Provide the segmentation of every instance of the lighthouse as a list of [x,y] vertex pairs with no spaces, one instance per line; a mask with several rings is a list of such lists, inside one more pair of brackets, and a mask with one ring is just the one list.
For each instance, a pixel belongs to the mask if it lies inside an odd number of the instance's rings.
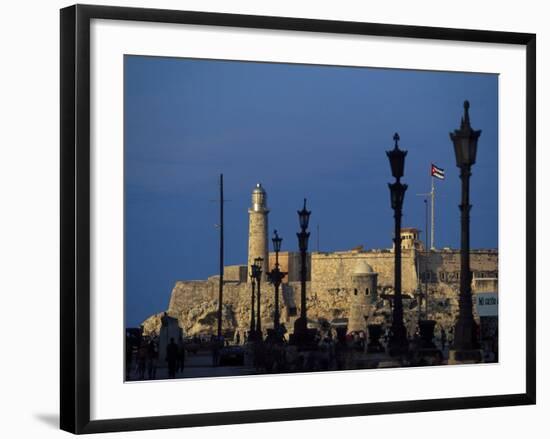
[[269,247],[268,246],[268,216],[269,210],[267,207],[267,197],[266,192],[261,183],[257,183],[252,193],[252,206],[248,209],[249,217],[248,252],[248,281],[250,281],[251,265],[254,264],[254,259],[260,257],[263,259],[262,274],[262,278],[266,280],[266,274],[269,270],[268,263],[269,263],[268,256]]

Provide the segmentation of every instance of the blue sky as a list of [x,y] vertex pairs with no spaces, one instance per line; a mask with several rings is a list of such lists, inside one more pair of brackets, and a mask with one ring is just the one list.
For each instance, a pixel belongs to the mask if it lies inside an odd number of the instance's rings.
[[173,285],[176,280],[202,279],[217,272],[218,256],[218,203],[218,174],[224,173],[226,199],[230,199],[225,208],[225,264],[246,264],[249,193],[258,181],[263,184],[268,194],[270,235],[275,227],[283,238],[283,250],[296,250],[297,212],[305,196],[312,211],[310,248],[316,250],[318,225],[321,251],[345,250],[360,245],[370,248],[391,248],[393,220],[387,183],[393,181],[385,151],[393,147],[393,133],[399,132],[401,149],[408,150],[403,181],[410,186],[405,196],[403,225],[425,229],[424,200],[415,194],[429,192],[431,162],[445,169],[447,179],[436,182],[436,245],[459,248],[459,212],[460,184],[449,132],[459,127],[465,98],[469,100],[472,126],[482,131],[471,182],[471,248],[494,248],[498,247],[498,75],[361,68],[125,56],[125,275],[126,325],[135,327],[151,314],[166,310]]

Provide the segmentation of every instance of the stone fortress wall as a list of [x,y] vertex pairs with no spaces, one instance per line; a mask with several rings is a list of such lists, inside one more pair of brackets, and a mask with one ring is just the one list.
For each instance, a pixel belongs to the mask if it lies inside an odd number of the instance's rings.
[[[388,323],[391,319],[391,300],[394,278],[394,249],[364,250],[360,247],[349,251],[325,252],[313,252],[307,254],[307,313],[310,326],[316,324],[320,320],[348,319],[357,328],[363,315],[365,328],[368,323]],[[428,290],[428,307],[431,319],[435,319],[441,328],[450,329],[458,311],[458,297],[460,266],[460,250],[442,249],[424,250],[417,228],[402,228],[402,290],[404,297],[404,320],[410,330],[414,330],[421,302],[417,294],[419,289]],[[274,267],[275,255],[268,252],[267,217],[269,212],[265,190],[259,183],[252,193],[252,207],[249,211],[248,265],[224,266],[222,326],[224,332],[232,334],[238,331],[244,334],[249,328],[251,309],[251,285],[248,270],[255,257],[265,258],[264,266]],[[177,281],[171,293],[167,314],[177,319],[187,335],[216,334],[219,276],[212,276],[205,280]],[[296,252],[279,252],[280,269],[288,273],[280,289],[280,308],[281,321],[291,331],[295,320],[300,313],[300,254]],[[484,279],[496,285],[498,274],[498,250],[472,250],[470,263],[473,274],[473,291],[487,289]],[[274,288],[264,277],[261,284],[261,315],[263,328],[272,328],[274,309]],[[150,317],[143,324],[145,333],[160,331],[160,313]],[[358,268],[375,274],[375,291],[368,291],[368,298],[363,296],[369,288],[359,279],[369,279],[367,273],[357,273]]]
[[[329,289],[338,288],[338,284],[348,285],[354,271],[359,261],[366,261],[378,275],[378,285],[385,287],[393,285],[394,252],[389,250],[355,251],[324,253],[313,253],[311,256],[311,281],[321,289]],[[415,250],[402,250],[402,288],[403,292],[412,291],[417,287],[417,272],[414,261],[415,255]]]
[[[330,321],[341,318],[349,319],[352,312],[352,303],[355,287],[353,274],[356,267],[364,260],[378,276],[377,291],[372,293],[370,317],[364,323],[380,323],[390,318],[391,312],[390,300],[384,299],[383,294],[393,294],[393,250],[372,250],[310,254],[311,275],[307,283],[308,318],[313,322],[323,319]],[[412,324],[417,318],[418,306],[411,307],[414,303],[414,295],[419,286],[428,288],[430,317],[436,319],[442,327],[450,327],[458,310],[458,299],[460,256],[459,250],[434,250],[422,252],[411,249],[403,251],[402,267],[405,320]],[[167,314],[178,319],[187,335],[215,333],[219,276],[213,276],[205,280],[177,281],[171,293]],[[250,321],[251,285],[247,278],[246,266],[227,266],[224,271],[224,290],[223,329],[228,333],[247,331]],[[290,280],[280,286],[281,320],[290,331],[293,326],[293,321],[299,314],[300,295],[299,266],[297,262],[295,272],[289,276]],[[473,250],[471,254],[471,267],[474,274],[473,289],[484,291],[486,283],[479,280],[491,281],[498,277],[498,252],[494,250]],[[262,325],[265,329],[272,326],[274,307],[274,286],[262,281],[261,288]],[[159,315],[150,317],[145,323],[146,331],[159,331]],[[297,254],[289,254],[289,260],[297,259]]]

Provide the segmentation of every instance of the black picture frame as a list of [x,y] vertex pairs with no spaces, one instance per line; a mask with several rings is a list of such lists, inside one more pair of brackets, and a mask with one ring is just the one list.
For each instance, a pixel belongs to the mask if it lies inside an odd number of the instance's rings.
[[[310,419],[329,417],[340,417],[535,404],[536,398],[536,230],[536,165],[536,38],[535,34],[412,26],[214,13],[118,7],[75,5],[61,10],[60,30],[61,138],[61,274],[60,305],[61,317],[60,428],[76,434],[137,430]],[[316,32],[455,41],[511,44],[526,46],[526,154],[527,158],[526,205],[526,358],[526,393],[503,395],[306,407],[215,413],[188,414],[121,419],[90,420],[90,175],[90,23],[91,19],[122,20]]]

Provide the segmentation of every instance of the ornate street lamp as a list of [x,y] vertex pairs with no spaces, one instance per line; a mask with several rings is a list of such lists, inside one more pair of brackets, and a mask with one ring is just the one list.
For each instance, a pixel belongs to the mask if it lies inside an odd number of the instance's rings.
[[[311,212],[306,209],[307,198],[304,198],[304,205],[302,209],[303,210],[297,211],[299,218],[300,227],[302,231],[305,231],[308,227],[309,222],[309,218],[311,214]],[[307,241],[306,243],[306,251],[307,249]]]
[[408,186],[400,182],[401,176],[403,178],[405,158],[408,152],[399,149],[398,143],[400,139],[398,133],[395,133],[393,139],[395,143],[394,149],[386,152],[390,162],[392,174],[396,181],[393,183],[388,183],[391,197],[391,206],[394,211],[395,226],[394,233],[394,290],[393,313],[392,324],[391,328],[392,334],[389,344],[390,348],[390,355],[402,355],[408,351],[408,343],[406,331],[403,321],[403,310],[401,284],[401,227],[402,209],[405,193]]
[[254,264],[256,267],[255,271],[257,286],[257,301],[256,324],[256,336],[258,340],[262,340],[261,315],[260,298],[261,300],[261,284],[262,268],[263,258],[259,257],[254,259]]
[[255,263],[251,265],[250,279],[251,277],[251,316],[250,320],[249,339],[251,342],[254,338],[255,328],[255,287],[257,275],[257,267]]
[[299,343],[305,342],[307,338],[307,314],[306,295],[307,257],[308,241],[310,234],[307,230],[311,211],[308,211],[306,207],[307,200],[304,197],[304,204],[302,210],[298,211],[299,221],[301,231],[297,234],[301,259],[301,269],[300,273],[301,283],[301,296],[300,317],[295,322],[295,328],[294,333]]
[[277,230],[274,230],[274,235],[272,239],[272,241],[275,253],[276,253],[276,263],[278,263],[278,254],[280,251],[282,242],[282,238],[279,237],[278,234]]
[[464,101],[464,114],[461,120],[460,128],[449,134],[454,146],[457,167],[460,169],[461,186],[461,203],[459,207],[461,214],[461,265],[460,280],[459,313],[457,321],[455,325],[453,347],[455,360],[462,361],[481,360],[476,334],[476,325],[473,317],[471,284],[472,278],[470,267],[470,214],[471,206],[469,202],[469,185],[472,164],[475,164],[478,140],[482,130],[472,130],[469,115],[469,101]]
[[393,135],[394,144],[394,148],[390,151],[386,151],[387,156],[388,156],[393,177],[398,181],[403,177],[404,173],[404,164],[407,151],[401,150],[400,151],[398,143],[400,139],[398,132]]
[[279,309],[279,288],[283,279],[287,273],[280,270],[279,259],[279,253],[281,249],[282,240],[279,236],[276,229],[274,235],[272,239],[273,246],[275,253],[275,266],[268,274],[270,282],[274,285],[275,289],[275,301],[274,324],[274,328],[278,341],[279,335],[280,318]]

